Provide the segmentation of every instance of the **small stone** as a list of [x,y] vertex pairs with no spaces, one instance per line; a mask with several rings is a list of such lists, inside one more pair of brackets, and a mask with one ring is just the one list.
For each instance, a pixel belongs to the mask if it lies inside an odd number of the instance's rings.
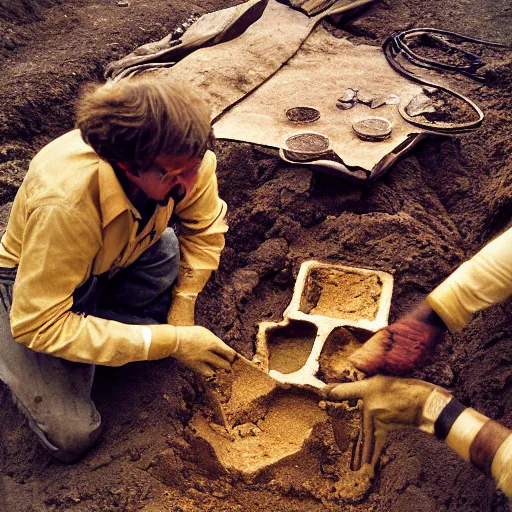
[[394,95],[389,95],[391,96],[380,96],[372,100],[370,107],[373,109],[381,107],[379,106],[397,104],[400,102],[400,98],[398,96]]
[[347,88],[342,95],[337,101],[336,105],[339,109],[343,110],[347,110],[353,107],[355,103],[356,99],[357,91],[351,88]]
[[128,7],[130,6],[130,2],[126,0],[118,0],[117,4],[115,4],[119,7]]
[[345,102],[338,100],[336,104],[336,106],[338,109],[345,110],[352,109],[350,108],[354,107],[354,102]]
[[259,436],[257,435],[261,433],[261,429],[259,428],[254,424],[250,423],[246,423],[235,427],[235,429],[239,437],[243,439],[247,437],[254,437]]
[[357,90],[355,90],[351,88],[347,88],[339,99],[338,101],[345,102],[352,102],[355,98],[357,94]]
[[184,32],[183,28],[179,27],[173,31],[173,32],[171,36],[171,41],[175,40],[180,39]]
[[437,111],[433,104],[433,100],[423,93],[420,93],[413,98],[409,103],[405,109],[406,113],[411,117],[415,117],[421,115],[425,113],[433,113]]
[[358,91],[357,94],[357,102],[362,103],[366,105],[370,105],[376,98],[376,96],[370,93],[363,91]]
[[400,103],[400,97],[396,95],[392,94],[386,100],[386,104],[391,105]]
[[16,47],[16,46],[10,38],[6,38],[3,40],[3,44],[6,49],[11,51],[15,49]]

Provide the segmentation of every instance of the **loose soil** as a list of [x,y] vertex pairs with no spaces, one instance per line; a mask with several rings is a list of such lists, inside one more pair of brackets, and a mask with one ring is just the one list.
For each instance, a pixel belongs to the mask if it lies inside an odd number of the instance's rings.
[[[208,449],[198,449],[200,465],[211,467],[219,463],[233,475],[241,476],[247,481],[253,481],[259,477],[263,471],[272,471],[274,465],[300,452],[305,442],[310,438],[311,429],[328,422],[327,414],[318,407],[318,397],[299,393],[282,392],[276,394],[261,418],[256,419],[252,422],[238,425],[226,432],[216,428],[212,423],[200,415],[196,415],[190,423],[195,435],[207,443]],[[198,440],[190,440],[192,445]],[[216,455],[212,454],[211,446]],[[268,474],[264,479],[269,480]],[[296,482],[289,482],[290,486]]]
[[[217,143],[219,190],[229,207],[227,243],[219,270],[198,301],[197,322],[209,328],[247,358],[252,358],[258,321],[279,321],[292,296],[294,282],[301,263],[310,258],[393,273],[395,282],[390,321],[403,314],[483,244],[510,225],[512,206],[512,165],[510,135],[512,88],[512,52],[482,49],[487,83],[479,84],[460,76],[434,74],[438,80],[473,99],[487,115],[482,127],[469,135],[425,141],[369,189],[314,174],[306,167],[283,164],[272,150],[241,144]],[[171,359],[116,368],[98,368],[93,397],[106,425],[101,443],[79,463],[69,466],[53,461],[41,448],[13,405],[8,390],[0,386],[0,509],[11,512],[216,511],[322,512],[330,509],[311,484],[317,474],[334,480],[337,476],[328,472],[329,458],[319,461],[313,444],[308,475],[291,475],[292,485],[266,480],[249,483],[204,470],[190,454],[188,422],[206,400],[205,387],[183,367]],[[145,43],[159,39],[182,24],[194,12],[204,13],[240,3],[234,0],[175,0],[131,0],[130,7],[117,7],[115,0],[0,0],[0,220],[5,227],[11,202],[36,150],[73,126],[73,105],[79,88],[85,81],[100,80],[106,65]],[[350,504],[339,505],[337,510],[386,512],[421,511],[503,512],[512,510],[493,482],[434,439],[419,431],[405,430],[390,435],[371,491],[358,494]],[[511,301],[478,314],[462,333],[446,336],[430,366],[415,375],[450,389],[460,401],[512,428],[512,346]],[[508,0],[444,0],[382,0],[329,31],[338,37],[349,37],[352,42],[379,45],[392,32],[418,26],[430,26],[503,43],[512,41],[512,13]],[[345,481],[335,482],[333,492]]]
[[269,369],[278,371],[284,374],[288,374],[296,371],[303,367],[307,360],[311,352],[315,340],[317,328],[312,324],[308,324],[303,322],[292,322],[289,327],[274,330],[269,333],[267,340],[267,345],[269,353]]
[[305,291],[301,301],[300,310],[306,314],[319,315],[335,318],[341,318],[349,320],[374,320],[377,314],[379,299],[382,289],[380,279],[375,275],[364,275],[347,271],[332,269],[313,269],[308,278]]
[[362,345],[346,328],[337,328],[327,338],[321,353],[319,360],[319,371],[317,377],[325,382],[340,382],[358,380],[353,378],[353,373],[354,369],[347,360],[351,353],[358,349]]

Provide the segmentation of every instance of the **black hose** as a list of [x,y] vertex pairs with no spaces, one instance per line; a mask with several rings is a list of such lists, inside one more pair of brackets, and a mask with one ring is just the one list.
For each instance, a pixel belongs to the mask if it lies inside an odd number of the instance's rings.
[[419,36],[429,34],[438,34],[456,38],[464,42],[468,42],[503,48],[507,48],[507,45],[477,39],[461,35],[453,32],[430,28],[416,28],[392,34],[384,41],[382,49],[387,60],[393,70],[406,78],[425,86],[436,88],[456,97],[466,103],[479,116],[476,120],[460,124],[447,123],[442,126],[425,123],[415,120],[407,114],[403,105],[399,104],[399,112],[406,121],[414,125],[433,132],[449,134],[466,132],[480,126],[484,118],[484,114],[476,104],[461,94],[454,91],[450,88],[433,83],[419,76],[399,63],[397,59],[399,55],[404,57],[407,61],[416,66],[431,69],[443,69],[458,72],[482,82],[482,77],[477,76],[476,71],[485,64],[477,56],[458,48],[455,49],[460,52],[470,61],[470,65],[454,65],[442,63],[431,59],[427,59],[418,55],[409,48],[406,40]]

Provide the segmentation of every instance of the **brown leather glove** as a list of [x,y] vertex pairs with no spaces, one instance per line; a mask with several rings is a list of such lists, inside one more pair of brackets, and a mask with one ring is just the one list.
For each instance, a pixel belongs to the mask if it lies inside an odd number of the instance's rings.
[[409,374],[414,370],[422,368],[428,361],[435,347],[446,331],[446,327],[438,316],[426,302],[422,302],[414,311],[390,325],[381,329],[374,335],[359,349],[352,354],[349,359],[354,366],[368,375],[379,373],[401,376]]

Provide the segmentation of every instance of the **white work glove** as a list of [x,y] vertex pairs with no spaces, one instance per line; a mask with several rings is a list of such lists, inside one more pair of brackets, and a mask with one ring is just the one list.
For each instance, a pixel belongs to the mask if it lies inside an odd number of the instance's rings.
[[168,324],[176,326],[191,326],[195,325],[195,305],[197,297],[197,294],[191,294],[177,293],[173,294],[171,306],[168,314],[167,321]]
[[420,428],[425,427],[422,423],[424,419],[422,413],[425,402],[435,388],[448,395],[447,391],[434,385],[420,380],[389,377],[378,375],[369,379],[355,382],[336,384],[329,384],[322,389],[322,395],[326,401],[338,401],[358,399],[363,399],[363,445],[361,461],[369,476],[373,478],[375,466],[384,447],[388,432],[412,425]]
[[237,353],[206,328],[199,326],[174,326],[163,324],[149,326],[152,336],[151,343],[148,354],[148,360],[160,359],[171,356],[183,363],[193,370],[207,377],[212,376],[215,368],[229,369]]
[[180,327],[176,327],[177,333],[177,346],[172,356],[190,368],[206,377],[213,376],[215,368],[229,370],[236,355],[236,352],[210,331],[202,326],[194,326]]

